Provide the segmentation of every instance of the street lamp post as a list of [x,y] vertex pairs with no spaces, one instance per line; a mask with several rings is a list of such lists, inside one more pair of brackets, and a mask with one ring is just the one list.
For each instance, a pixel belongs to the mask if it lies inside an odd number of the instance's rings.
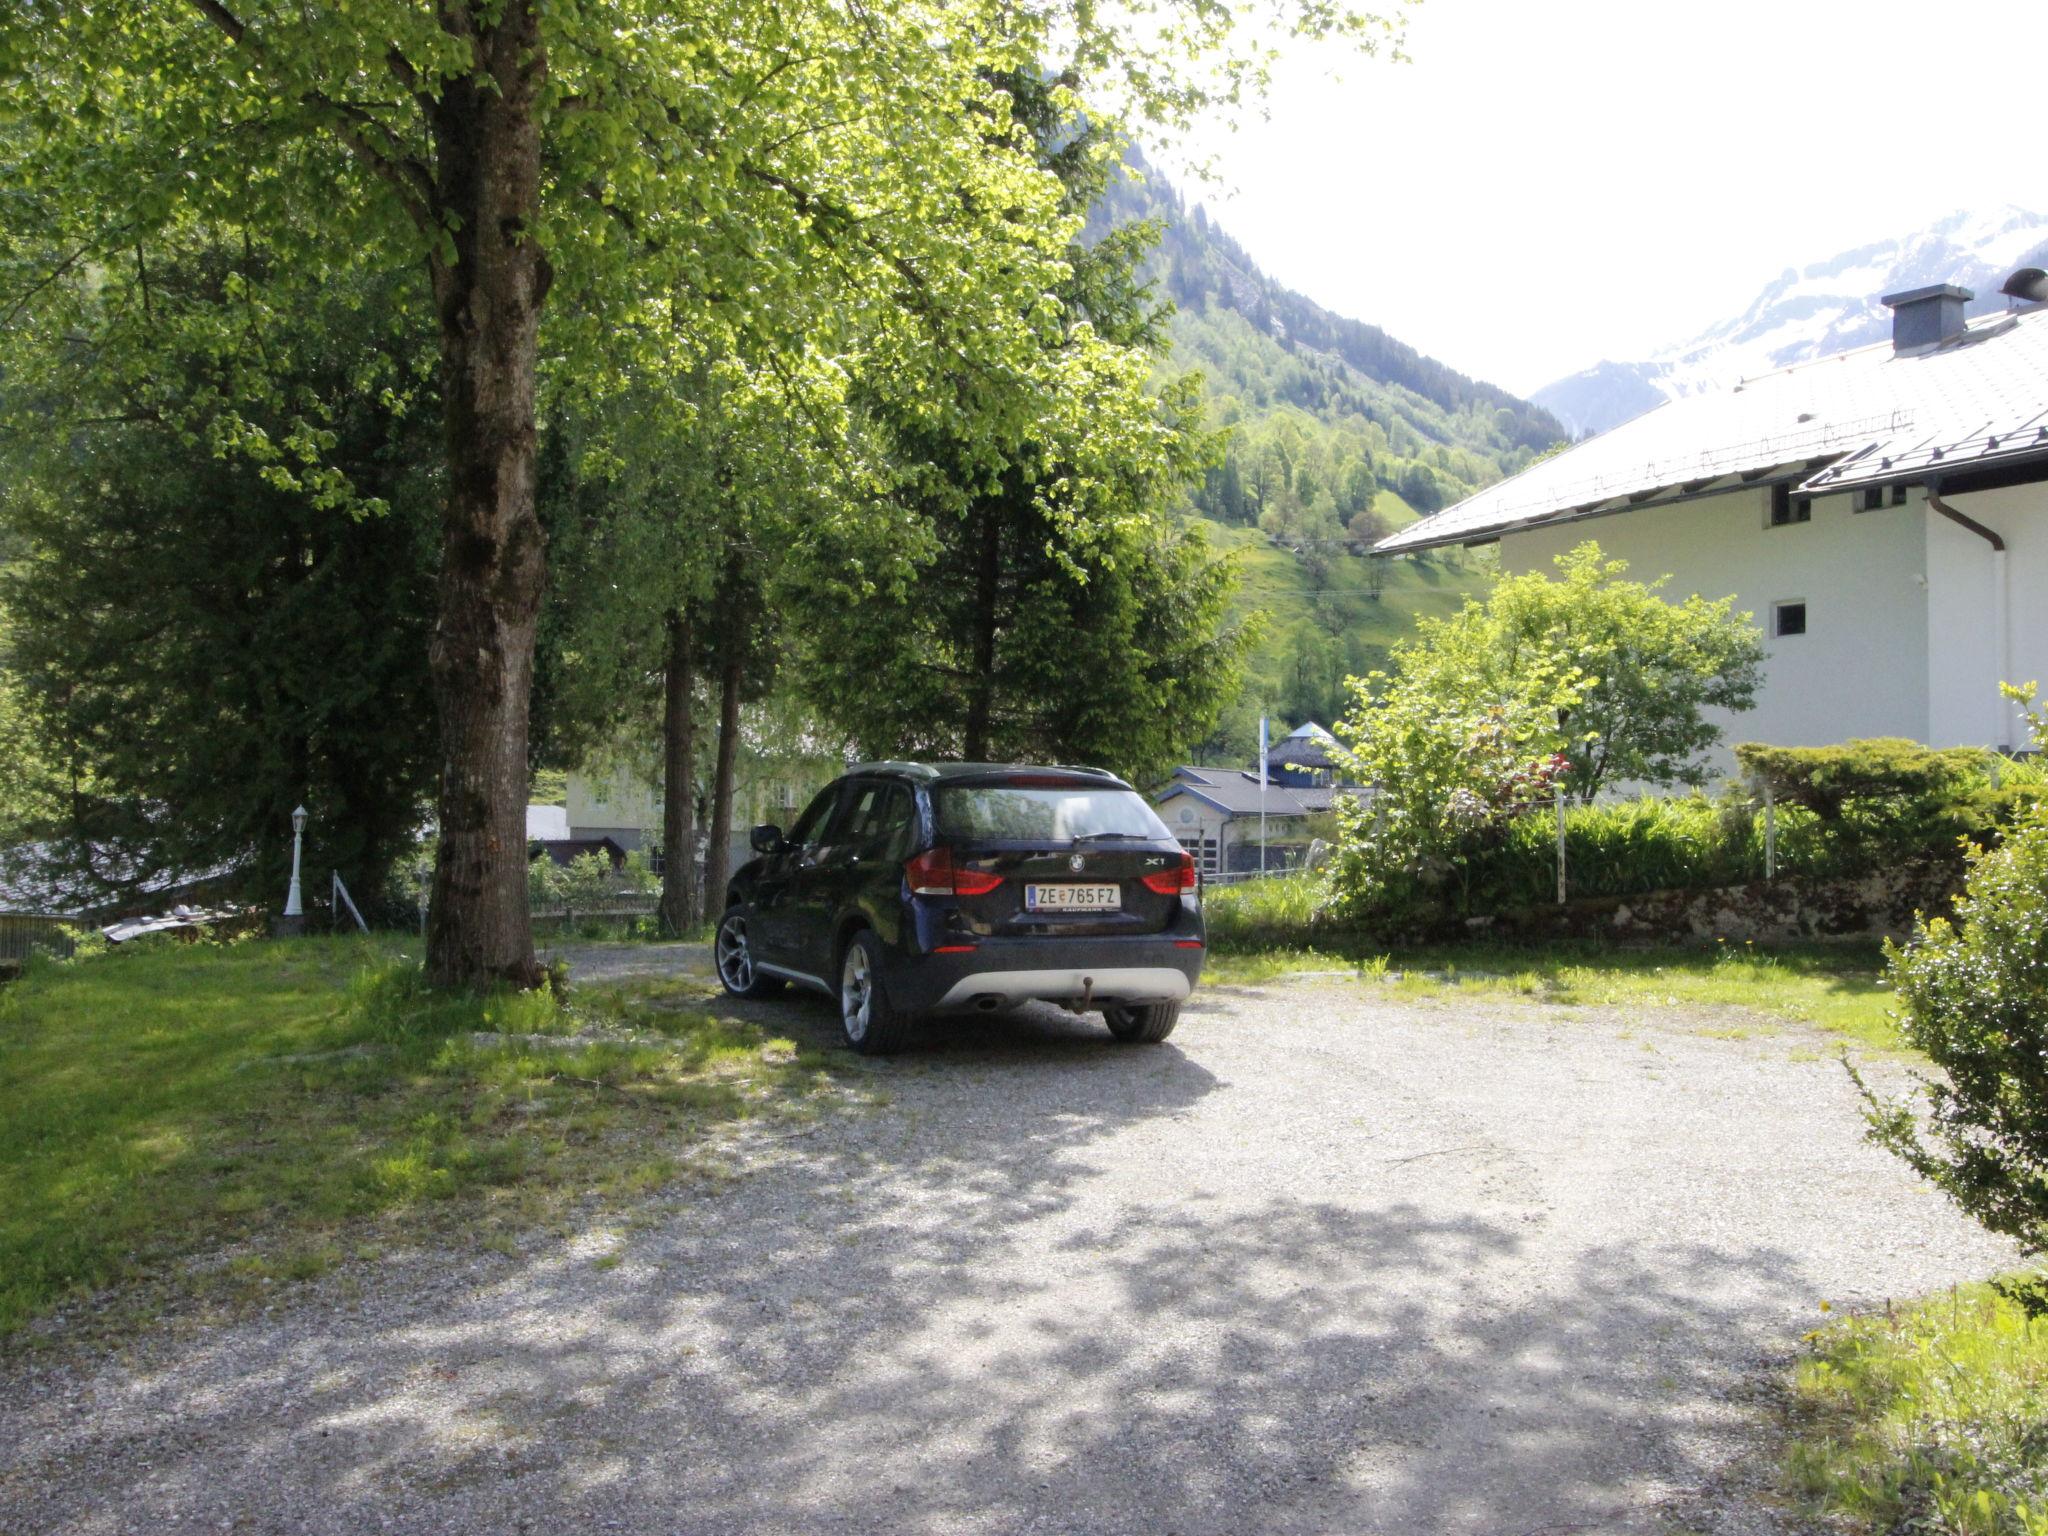
[[307,810],[301,805],[292,812],[291,817],[294,834],[293,861],[287,900],[283,915],[287,918],[303,918],[301,886],[301,865],[302,833],[308,819]]

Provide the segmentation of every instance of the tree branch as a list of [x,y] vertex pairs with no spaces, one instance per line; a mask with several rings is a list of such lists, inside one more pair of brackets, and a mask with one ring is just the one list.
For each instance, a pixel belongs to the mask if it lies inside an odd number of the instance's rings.
[[[327,116],[331,130],[362,164],[396,191],[407,214],[423,233],[439,229],[434,206],[434,183],[425,166],[406,153],[388,128],[365,110],[340,103],[314,90],[301,95],[301,104]],[[264,60],[265,50],[249,36],[247,25],[218,0],[188,0],[195,10],[235,45],[247,48],[254,59]]]

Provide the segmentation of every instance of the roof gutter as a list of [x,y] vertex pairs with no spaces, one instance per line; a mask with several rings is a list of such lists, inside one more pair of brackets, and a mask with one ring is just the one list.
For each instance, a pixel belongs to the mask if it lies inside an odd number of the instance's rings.
[[[1982,539],[1991,547],[1993,566],[1993,622],[1997,641],[1998,681],[2001,685],[2011,681],[2010,584],[2007,546],[2000,534],[1943,501],[1938,480],[1930,479],[1925,488],[1925,500],[1931,510]],[[2009,750],[2014,737],[2012,711],[2001,695],[1997,711],[2001,750]]]

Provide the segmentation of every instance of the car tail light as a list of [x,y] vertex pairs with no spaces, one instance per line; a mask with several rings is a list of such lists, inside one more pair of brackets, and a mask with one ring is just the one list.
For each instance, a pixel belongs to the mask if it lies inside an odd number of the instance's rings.
[[1142,876],[1142,882],[1149,890],[1162,895],[1175,895],[1183,891],[1194,889],[1198,880],[1193,856],[1184,851],[1179,856],[1178,866]]
[[913,894],[932,896],[980,896],[990,894],[1003,883],[1003,877],[989,872],[961,868],[955,865],[950,847],[940,846],[913,857],[905,864],[905,873]]

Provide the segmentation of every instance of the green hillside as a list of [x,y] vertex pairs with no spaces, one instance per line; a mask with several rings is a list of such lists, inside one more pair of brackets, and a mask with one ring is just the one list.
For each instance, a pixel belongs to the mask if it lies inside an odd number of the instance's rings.
[[1348,701],[1343,679],[1383,665],[1390,644],[1411,632],[1417,616],[1445,616],[1490,585],[1495,567],[1492,550],[1460,551],[1396,560],[1377,559],[1342,549],[1316,552],[1312,559],[1277,545],[1256,529],[1223,524],[1195,515],[1215,548],[1235,560],[1241,583],[1234,607],[1238,618],[1261,614],[1262,631],[1252,653],[1245,692],[1225,713],[1215,736],[1198,755],[1204,761],[1243,763],[1254,754],[1260,713],[1271,715],[1277,734],[1308,719],[1329,725],[1342,714]]
[[1096,214],[1097,228],[1145,218],[1160,232],[1147,273],[1158,296],[1173,303],[1163,375],[1200,374],[1211,425],[1225,434],[1220,462],[1192,492],[1187,512],[1205,523],[1216,547],[1237,560],[1242,582],[1237,611],[1266,615],[1245,691],[1203,751],[1211,760],[1245,760],[1262,711],[1289,726],[1310,718],[1329,725],[1348,703],[1343,679],[1382,664],[1389,644],[1411,632],[1416,616],[1446,614],[1491,584],[1492,551],[1378,560],[1365,554],[1375,539],[1517,471],[1566,435],[1547,411],[1460,374],[1372,326],[1333,314],[1265,275],[1231,237],[1134,156],[1141,178],[1115,186]]

